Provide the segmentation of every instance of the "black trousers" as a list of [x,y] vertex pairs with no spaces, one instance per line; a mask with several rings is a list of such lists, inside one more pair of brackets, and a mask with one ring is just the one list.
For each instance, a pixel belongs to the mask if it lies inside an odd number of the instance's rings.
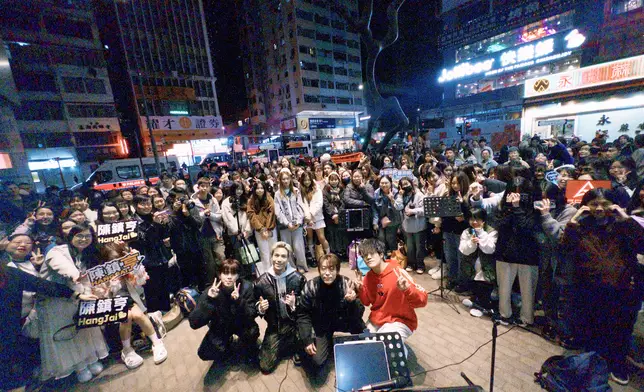
[[[257,343],[260,333],[257,323],[249,325],[242,325],[229,331],[225,331],[210,329],[201,344],[198,350],[198,355],[202,360],[207,361],[224,362],[226,358],[235,357],[239,357],[256,358],[258,350]],[[237,335],[239,339],[239,345],[234,352],[229,352],[230,344],[232,335]]]
[[153,312],[158,310],[165,311],[170,311],[170,303],[168,287],[168,265],[160,265],[162,266],[148,267],[146,265],[146,270],[149,276],[149,279],[144,286],[145,299],[148,312]]
[[265,333],[264,339],[260,348],[259,359],[260,370],[265,374],[272,373],[278,365],[282,357],[289,356],[295,354],[298,348],[297,342],[298,340],[296,323],[282,322],[279,327],[269,326]]
[[408,266],[414,269],[419,269],[425,271],[425,266],[424,259],[426,251],[426,240],[425,233],[426,232],[422,231],[417,233],[405,233],[406,242],[407,250]]
[[385,243],[387,253],[397,250],[398,246],[397,241],[397,233],[399,226],[389,225],[387,228],[380,227],[378,233],[378,239],[384,243]]
[[195,246],[195,249],[187,250],[181,253],[176,253],[177,261],[180,269],[181,279],[181,287],[186,287],[190,286],[195,287],[205,287],[207,283],[202,253],[200,247]]

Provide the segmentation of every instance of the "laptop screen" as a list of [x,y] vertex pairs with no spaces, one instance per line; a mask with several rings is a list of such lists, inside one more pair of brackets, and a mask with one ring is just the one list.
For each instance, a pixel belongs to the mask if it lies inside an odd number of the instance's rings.
[[384,381],[390,380],[390,376],[384,343],[380,341],[357,341],[334,345],[335,359],[336,385],[338,392],[361,388],[366,385]]

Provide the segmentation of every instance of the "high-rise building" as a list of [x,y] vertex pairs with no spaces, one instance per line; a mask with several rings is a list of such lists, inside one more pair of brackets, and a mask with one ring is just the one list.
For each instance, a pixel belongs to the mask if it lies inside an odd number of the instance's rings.
[[[360,42],[359,35],[350,31],[345,20],[330,9],[331,1],[315,0],[239,0],[242,52],[244,59],[244,74],[249,103],[250,119],[256,134],[268,136],[281,133],[310,133],[315,151],[320,152],[331,149],[342,150],[349,149],[354,145],[353,134],[366,110],[363,99]],[[358,0],[342,2],[353,19],[358,17]]]
[[0,142],[0,150],[4,151],[0,171],[1,176],[18,177],[20,181],[33,181],[39,191],[50,185],[69,187],[85,176],[102,160],[125,155],[119,123],[104,56],[104,48],[100,41],[95,18],[89,0],[34,0],[29,2],[0,1],[0,34],[3,46],[2,51],[10,66],[10,70],[3,70],[3,77],[11,83],[3,83],[4,89],[14,90],[16,100],[4,100],[11,104],[3,105],[1,132],[10,140]]
[[163,154],[179,156],[180,161],[190,165],[201,156],[214,151],[224,133],[217,98],[214,74],[202,0],[171,1],[95,0],[101,37],[109,49],[108,64],[118,108],[123,114],[123,131],[128,137],[130,150],[136,153],[138,142],[145,156],[152,156],[152,141],[147,125],[149,121],[155,143],[163,166]]

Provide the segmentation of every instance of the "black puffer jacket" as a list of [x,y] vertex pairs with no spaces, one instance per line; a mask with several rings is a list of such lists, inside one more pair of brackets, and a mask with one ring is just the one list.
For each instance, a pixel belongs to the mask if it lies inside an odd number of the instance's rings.
[[254,297],[254,291],[253,284],[244,280],[240,280],[236,283],[241,283],[239,297],[237,300],[232,300],[231,295],[232,289],[222,288],[216,298],[209,297],[207,291],[203,293],[200,297],[196,308],[190,313],[189,320],[191,328],[197,329],[209,324],[209,334],[215,334],[218,336],[226,336],[236,331],[252,326],[257,326],[255,319],[257,315],[256,301]]
[[343,195],[343,199],[344,205],[346,209],[352,209],[369,208],[373,205],[374,199],[374,190],[372,186],[368,183],[363,186],[358,188],[351,182],[345,189]]
[[[287,317],[284,318],[280,317],[280,302],[283,298],[279,298],[276,278],[272,273],[272,268],[271,271],[263,274],[258,280],[255,285],[255,300],[258,301],[261,297],[269,302],[269,308],[263,316],[267,322],[268,326],[268,330],[278,330],[280,323],[296,323],[297,312],[293,312],[287,307]],[[285,294],[294,292],[296,299],[296,304],[306,283],[306,277],[291,267],[285,272],[287,275],[285,279],[286,287]]]
[[344,297],[350,282],[350,278],[339,275],[331,286],[325,285],[321,277],[317,277],[307,282],[297,305],[297,324],[300,337],[305,347],[314,342],[312,334],[313,328],[318,336],[330,334],[337,331],[348,332],[355,334],[362,333],[366,327],[362,317],[365,309],[358,298],[351,302],[347,301]]
[[169,237],[167,227],[157,223],[152,220],[152,215],[136,216],[139,221],[137,231],[138,235],[137,239],[128,244],[133,248],[138,250],[145,257],[142,264],[146,267],[156,267],[166,265],[172,256],[170,249],[163,245],[163,239]]
[[170,220],[167,226],[169,233],[172,248],[178,255],[197,251],[200,249],[199,242],[201,224],[194,217],[193,210],[198,214],[197,210],[193,208],[188,216],[186,216],[180,211],[177,212],[170,216]]

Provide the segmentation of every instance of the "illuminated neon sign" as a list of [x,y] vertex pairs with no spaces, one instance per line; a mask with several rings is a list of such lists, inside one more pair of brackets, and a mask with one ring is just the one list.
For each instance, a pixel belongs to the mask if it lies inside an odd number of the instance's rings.
[[585,36],[576,29],[563,33],[559,33],[537,41],[504,51],[492,56],[482,58],[476,61],[460,63],[449,69],[443,69],[438,79],[438,83],[444,83],[478,75],[490,76],[542,63],[553,61],[571,55],[573,49],[579,48],[586,40]]

